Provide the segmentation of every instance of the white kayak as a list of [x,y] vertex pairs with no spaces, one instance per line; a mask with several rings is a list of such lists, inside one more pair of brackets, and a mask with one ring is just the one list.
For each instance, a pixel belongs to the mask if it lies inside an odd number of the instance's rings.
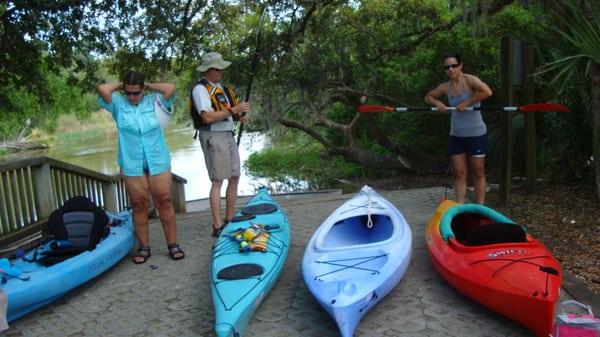
[[306,248],[302,263],[303,278],[310,291],[322,306],[336,322],[343,337],[351,337],[361,318],[377,303],[395,287],[407,270],[412,252],[412,235],[410,227],[396,207],[368,186],[365,185],[357,195],[340,206],[324,221],[312,236]]

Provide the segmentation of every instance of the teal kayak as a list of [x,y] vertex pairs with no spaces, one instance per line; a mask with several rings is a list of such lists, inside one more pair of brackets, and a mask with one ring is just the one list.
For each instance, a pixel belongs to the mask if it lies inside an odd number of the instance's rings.
[[290,228],[285,211],[271,197],[265,189],[261,188],[257,193],[236,215],[223,231],[213,247],[211,263],[211,285],[215,314],[215,332],[218,337],[242,337],[255,310],[273,287],[280,275],[287,257],[290,245]]

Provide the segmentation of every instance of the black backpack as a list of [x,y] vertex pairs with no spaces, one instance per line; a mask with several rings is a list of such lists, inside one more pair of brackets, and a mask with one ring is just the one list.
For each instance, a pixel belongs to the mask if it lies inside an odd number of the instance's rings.
[[86,250],[93,250],[101,239],[107,236],[109,232],[109,218],[106,212],[101,208],[94,204],[91,200],[84,196],[76,196],[69,199],[60,207],[51,213],[47,222],[48,233],[57,242],[68,242],[69,248],[46,251],[41,254],[44,256],[37,261],[44,265],[50,265],[61,262]]
[[190,92],[189,101],[189,106],[195,132],[193,139],[196,139],[198,135],[198,130],[208,125],[203,121],[196,106],[193,98],[192,93],[194,89],[197,85],[203,85],[206,83],[201,80],[195,84]]

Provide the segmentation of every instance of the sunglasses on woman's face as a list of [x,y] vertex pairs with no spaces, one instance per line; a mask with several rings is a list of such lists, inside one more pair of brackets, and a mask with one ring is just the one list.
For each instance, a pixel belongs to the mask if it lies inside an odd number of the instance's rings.
[[128,91],[124,90],[124,94],[127,96],[131,96],[135,97],[139,96],[142,92],[141,90],[139,91],[131,92],[133,91]]
[[454,69],[460,66],[460,64],[450,64],[448,65],[444,65],[443,69],[445,70],[449,70],[450,68]]

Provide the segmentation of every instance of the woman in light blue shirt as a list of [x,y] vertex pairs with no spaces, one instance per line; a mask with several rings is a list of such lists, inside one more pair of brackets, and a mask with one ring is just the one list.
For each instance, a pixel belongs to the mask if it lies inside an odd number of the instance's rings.
[[132,208],[134,225],[139,243],[138,251],[132,260],[138,264],[146,262],[151,254],[148,227],[149,194],[151,194],[162,224],[171,258],[177,260],[186,256],[176,241],[176,223],[171,194],[172,181],[170,163],[170,154],[161,128],[155,113],[155,103],[160,103],[167,109],[173,105],[175,86],[167,83],[145,83],[143,74],[131,70],[126,74],[122,83],[111,83],[101,84],[96,88],[100,96],[98,100],[100,106],[111,113],[116,124],[118,132],[118,161]]

